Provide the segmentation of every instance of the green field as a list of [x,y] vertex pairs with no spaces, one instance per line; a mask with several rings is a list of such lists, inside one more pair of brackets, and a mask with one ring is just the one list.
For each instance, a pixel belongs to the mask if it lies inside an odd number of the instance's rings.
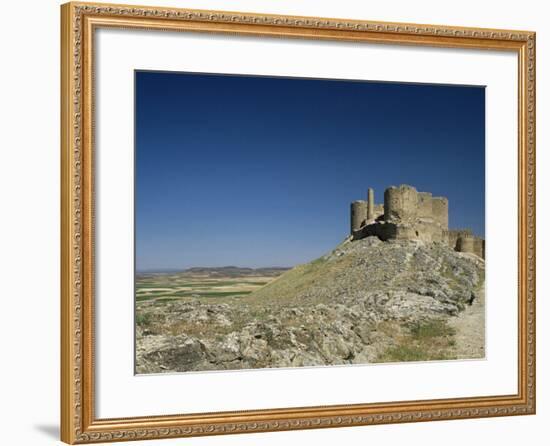
[[194,277],[187,274],[150,274],[136,277],[135,297],[137,302],[151,301],[164,302],[179,300],[202,298],[232,297],[236,298],[245,296],[262,287],[275,278],[271,276],[234,277],[212,278],[201,275]]

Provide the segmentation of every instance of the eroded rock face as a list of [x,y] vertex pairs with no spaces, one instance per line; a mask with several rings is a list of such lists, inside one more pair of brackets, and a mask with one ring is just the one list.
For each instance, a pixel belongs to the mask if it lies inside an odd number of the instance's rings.
[[484,261],[474,256],[455,252],[445,244],[404,241],[382,242],[373,236],[359,241],[345,242],[329,254],[309,264],[296,267],[265,287],[246,297],[234,299],[222,299],[207,303],[196,300],[138,303],[137,313],[145,322],[136,328],[136,373],[148,373],[331,365],[375,362],[379,354],[394,343],[401,326],[436,319],[452,318],[473,301],[484,280]]

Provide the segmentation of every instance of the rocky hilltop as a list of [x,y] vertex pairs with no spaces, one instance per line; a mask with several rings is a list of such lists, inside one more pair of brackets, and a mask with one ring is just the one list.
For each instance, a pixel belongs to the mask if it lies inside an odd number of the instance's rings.
[[[182,298],[159,303],[154,301],[137,302],[136,373],[147,373],[371,363],[376,362],[468,358],[484,357],[484,260],[472,254],[457,252],[444,243],[427,243],[422,241],[400,240],[381,241],[373,236],[352,242],[348,239],[328,254],[310,263],[298,266],[284,273],[268,284],[246,296],[209,299]],[[460,330],[474,325],[476,329],[471,333]]]

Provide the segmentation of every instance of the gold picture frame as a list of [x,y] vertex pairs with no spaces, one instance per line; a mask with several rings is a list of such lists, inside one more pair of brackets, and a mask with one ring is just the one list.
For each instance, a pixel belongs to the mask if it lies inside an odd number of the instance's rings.
[[[334,19],[119,5],[70,2],[61,7],[61,308],[61,439],[70,444],[288,430],[362,425],[534,414],[535,410],[535,32]],[[519,228],[518,251],[519,258],[518,297],[518,394],[449,399],[242,411],[112,419],[97,419],[94,414],[94,204],[93,187],[94,101],[93,32],[100,27],[144,29],[310,39],[511,51],[518,55],[518,129],[519,191],[518,202]]]

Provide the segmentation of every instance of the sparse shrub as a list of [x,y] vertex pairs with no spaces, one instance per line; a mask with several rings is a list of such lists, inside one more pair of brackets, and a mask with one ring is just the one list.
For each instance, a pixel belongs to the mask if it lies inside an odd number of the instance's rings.
[[418,340],[428,339],[436,337],[451,336],[455,334],[454,329],[448,326],[445,321],[438,320],[434,320],[423,324],[415,324],[410,327],[410,331],[412,336]]
[[150,324],[151,322],[151,315],[148,313],[139,313],[137,314],[136,315],[136,324],[140,326],[146,326]]
[[390,347],[378,357],[378,362],[394,362],[417,361],[439,360],[454,359],[450,350],[456,343],[454,338],[455,330],[442,320],[433,320],[423,323],[416,323],[408,326],[409,333],[398,337],[394,346]]

